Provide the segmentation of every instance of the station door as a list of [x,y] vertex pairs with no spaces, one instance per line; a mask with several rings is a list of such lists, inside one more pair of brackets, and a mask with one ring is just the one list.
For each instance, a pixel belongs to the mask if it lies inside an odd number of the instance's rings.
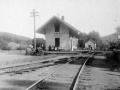
[[60,45],[60,38],[55,38],[55,47],[59,47]]

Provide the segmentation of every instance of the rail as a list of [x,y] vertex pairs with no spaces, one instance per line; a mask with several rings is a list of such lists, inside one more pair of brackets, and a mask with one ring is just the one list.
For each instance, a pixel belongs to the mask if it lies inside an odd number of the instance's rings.
[[50,76],[57,72],[58,71],[63,68],[69,63],[72,61],[73,61],[79,57],[77,57],[75,58],[70,60],[65,64],[63,65],[59,68],[51,73],[47,75],[46,76],[35,83],[31,85],[31,86],[24,90],[33,90],[31,89],[35,87],[34,86],[38,84],[39,83],[40,83]]
[[74,80],[70,88],[70,90],[76,90],[79,78],[81,74],[86,63],[89,59],[91,56],[92,57],[94,53],[91,55],[90,56],[90,57],[88,57],[85,61],[81,67],[80,65],[80,69],[78,71],[77,75],[76,75]]
[[[7,72],[11,72],[19,70],[28,69],[36,67],[39,67],[44,65],[48,65],[49,64],[50,66],[50,64],[56,62],[54,61],[59,61],[59,59],[64,59],[64,58],[60,58],[58,59],[54,58],[52,60],[52,57],[50,61],[50,59],[42,61],[38,61],[32,62],[22,63],[17,65],[13,65],[4,67],[0,67],[0,75],[6,73]],[[43,64],[45,62],[50,62],[47,64]],[[64,57],[66,58],[70,58],[68,57]]]

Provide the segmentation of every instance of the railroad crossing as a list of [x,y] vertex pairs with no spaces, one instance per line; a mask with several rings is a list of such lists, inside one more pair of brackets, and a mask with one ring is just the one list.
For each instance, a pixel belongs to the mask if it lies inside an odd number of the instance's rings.
[[[0,69],[1,72],[0,77],[1,75],[0,81],[10,88],[14,90],[24,90],[22,89],[29,90],[42,90],[46,89],[58,90],[77,90],[77,89],[79,85],[79,81],[82,74],[83,77],[82,71],[83,72],[86,65],[90,65],[91,66],[95,63],[91,63],[94,61],[94,57],[98,54],[98,52],[96,53],[87,53],[75,55],[60,58],[44,60],[41,61],[25,63],[20,65],[12,66],[1,68]],[[25,84],[20,85],[21,82]],[[15,83],[20,82],[17,84]],[[12,84],[9,83],[12,82]],[[1,85],[0,88],[2,88]],[[47,87],[46,85],[47,83]]]

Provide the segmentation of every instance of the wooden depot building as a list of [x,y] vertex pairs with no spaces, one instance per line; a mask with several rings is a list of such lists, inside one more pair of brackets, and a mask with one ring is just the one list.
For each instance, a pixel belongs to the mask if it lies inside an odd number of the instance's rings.
[[40,27],[38,28],[36,32],[42,34],[46,35],[45,36],[45,49],[48,50],[49,50],[49,46],[53,46],[57,47],[62,50],[69,51],[74,51],[72,50],[77,49],[78,43],[78,34],[81,32],[69,24],[64,21],[64,16],[61,17],[63,18],[56,17],[58,16],[54,16],[51,18],[44,24]]

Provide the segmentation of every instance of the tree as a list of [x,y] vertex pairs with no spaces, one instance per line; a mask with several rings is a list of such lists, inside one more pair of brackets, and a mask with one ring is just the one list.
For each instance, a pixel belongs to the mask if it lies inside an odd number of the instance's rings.
[[101,46],[100,34],[97,32],[93,30],[94,31],[89,32],[88,36],[90,40],[91,38],[94,42],[95,40],[95,42],[98,48],[99,47]]
[[7,45],[7,42],[5,41],[1,38],[0,39],[0,48],[2,48],[2,47]]
[[[42,44],[44,48],[45,46],[45,40],[42,38],[36,38],[36,47],[42,47]],[[34,47],[34,39],[32,39],[32,44]]]
[[4,41],[1,37],[0,40],[0,49],[5,50],[10,50],[10,48],[7,43],[8,42]]
[[85,44],[85,41],[86,43],[89,39],[87,34],[85,33],[80,33],[79,36],[78,47],[79,47],[83,48]]
[[120,32],[120,26],[118,26],[115,28],[117,32]]
[[93,30],[94,31],[89,32],[89,34],[88,34],[90,39],[95,40],[93,41],[100,40],[100,36],[99,33]]

